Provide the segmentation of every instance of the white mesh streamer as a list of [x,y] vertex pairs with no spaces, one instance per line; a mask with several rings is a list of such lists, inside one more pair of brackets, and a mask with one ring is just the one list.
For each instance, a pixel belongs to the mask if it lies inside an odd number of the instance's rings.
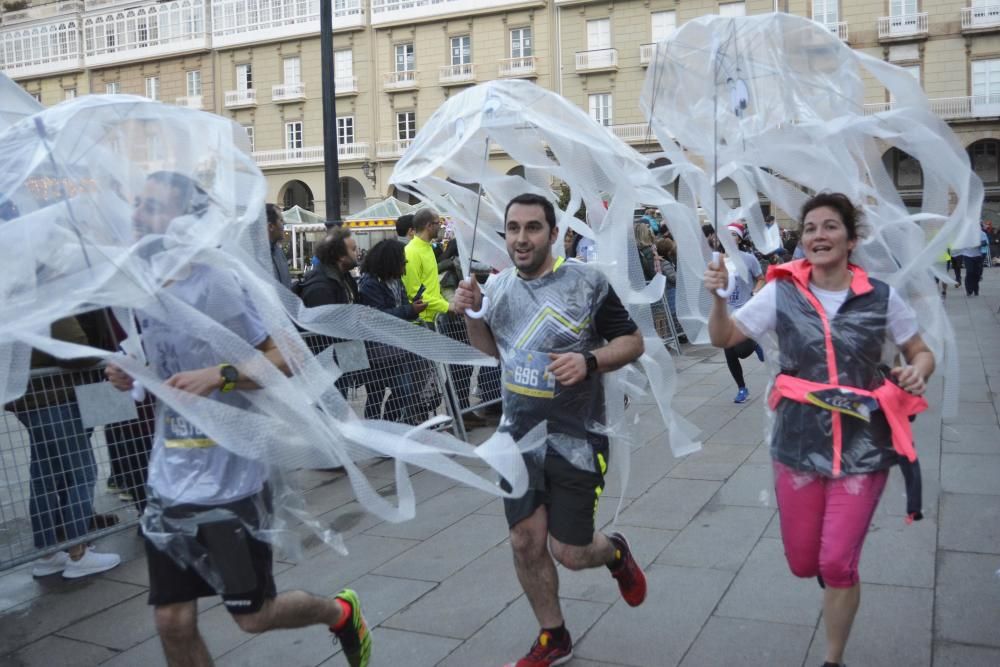
[[[753,243],[762,250],[771,244],[760,208],[760,193],[794,220],[811,192],[843,192],[863,210],[864,238],[851,260],[899,290],[921,314],[921,331],[945,376],[944,415],[955,415],[959,388],[953,333],[934,285],[934,263],[946,248],[977,246],[983,185],[971,170],[968,156],[947,124],[933,114],[918,83],[902,69],[852,49],[819,24],[800,17],[779,13],[743,18],[703,17],[689,22],[656,47],[641,98],[642,107],[671,164],[659,170],[662,184],[676,180],[686,207],[701,207],[708,222],[721,226],[735,218],[746,218]],[[675,216],[663,212],[679,245],[677,309],[686,331],[704,343],[709,300],[700,280],[708,250],[691,208]],[[921,162],[924,198],[919,212],[907,209],[881,159],[894,146]],[[873,79],[889,90],[895,102],[891,110],[873,114],[864,112],[864,79]],[[717,195],[717,183],[728,178],[738,187],[740,207],[733,209]],[[737,252],[729,234],[720,237],[729,254]]]
[[[477,448],[428,428],[360,419],[333,384],[340,374],[330,352],[314,357],[299,333],[299,328],[338,338],[376,341],[403,348],[434,361],[492,366],[495,361],[451,339],[362,305],[304,308],[299,298],[273,281],[264,216],[265,179],[249,155],[245,134],[238,125],[214,115],[173,107],[130,96],[87,96],[44,110],[26,108],[23,99],[6,91],[14,85],[0,74],[0,210],[5,211],[0,261],[5,268],[0,293],[0,404],[24,392],[31,346],[62,358],[110,357],[161,401],[225,449],[274,469],[268,481],[276,513],[255,530],[293,553],[299,537],[281,517],[290,514],[305,522],[328,543],[340,546],[333,530],[307,515],[302,497],[284,481],[280,469],[345,467],[360,505],[386,520],[401,521],[414,516],[414,497],[406,466],[419,466],[488,492],[502,495],[491,473],[479,474],[461,461],[484,464],[511,482],[515,496],[527,488],[521,450],[544,440],[544,429],[516,443],[501,433]],[[134,320],[169,323],[185,353],[234,364],[263,388],[241,392],[237,403],[201,397],[169,387],[162,369],[145,366]],[[129,356],[53,340],[48,333],[53,320],[103,307],[111,308],[131,336],[122,344]],[[287,378],[233,327],[252,310],[289,365],[293,374]],[[376,455],[396,459],[396,501],[380,496],[354,462]],[[157,172],[193,185],[186,190],[173,185],[165,190],[176,215],[149,209],[135,214],[133,202],[152,207],[149,188],[158,187]],[[154,497],[143,523],[151,534],[170,500]],[[194,469],[191,478],[177,484],[198,485]],[[162,339],[156,344],[168,347],[176,342]]]
[[[611,457],[623,478],[628,474],[628,443],[639,402],[634,400],[626,410],[624,396],[652,395],[667,429],[670,446],[677,457],[697,450],[696,429],[671,410],[670,404],[676,389],[676,371],[663,343],[655,332],[650,304],[661,299],[666,281],[660,275],[647,286],[642,274],[633,231],[633,209],[642,205],[658,205],[666,215],[688,211],[655,181],[643,157],[562,97],[530,82],[513,80],[491,82],[472,87],[452,97],[429,119],[393,172],[390,182],[415,194],[452,219],[464,272],[467,276],[474,233],[474,259],[500,270],[512,265],[502,238],[506,202],[523,193],[533,193],[557,201],[550,185],[559,180],[568,186],[571,196],[565,211],[557,211],[560,241],[568,228],[593,241],[597,256],[592,258],[629,309],[644,338],[646,351],[635,367],[624,369],[605,377],[607,428],[611,441]],[[498,172],[488,159],[490,151],[502,150],[523,167],[528,178]],[[582,202],[587,208],[587,222],[573,217]],[[552,250],[563,256],[564,245],[557,241]],[[559,450],[559,438],[549,438],[549,445]],[[567,460],[574,461],[573,453],[560,451]]]

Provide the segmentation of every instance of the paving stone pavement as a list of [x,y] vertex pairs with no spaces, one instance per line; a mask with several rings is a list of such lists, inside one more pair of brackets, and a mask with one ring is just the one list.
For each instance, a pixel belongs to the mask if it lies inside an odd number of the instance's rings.
[[[764,367],[752,358],[744,362],[752,397],[748,404],[733,405],[734,387],[720,352],[693,347],[677,360],[680,394],[675,408],[703,430],[704,450],[679,461],[672,457],[662,429],[645,409],[633,446],[631,482],[623,491],[613,474],[597,516],[600,525],[610,525],[620,504],[618,527],[628,535],[649,577],[650,595],[642,608],[627,608],[606,571],[560,572],[565,615],[576,644],[575,666],[820,666],[824,646],[820,591],[813,581],[794,579],[784,563],[763,429]],[[862,557],[863,602],[845,659],[853,667],[916,665],[983,667],[1000,665],[1000,374],[1000,269],[987,269],[981,297],[969,298],[953,288],[945,302],[955,329],[962,371],[958,417],[941,420],[942,381],[932,381],[929,410],[916,421],[915,432],[923,466],[926,520],[907,526],[901,477],[893,470]],[[302,473],[312,508],[344,534],[351,555],[344,558],[319,543],[308,548],[301,563],[277,562],[278,589],[301,588],[329,596],[346,585],[359,590],[375,641],[373,666],[498,666],[523,654],[533,639],[536,624],[514,574],[500,501],[429,473],[414,474],[418,516],[404,525],[386,524],[359,509],[347,482],[333,473]],[[100,548],[121,553],[127,562],[102,576],[67,583],[56,576],[34,581],[27,566],[0,574],[0,666],[157,666],[165,664],[145,599],[148,582],[140,543],[133,530],[102,540]],[[200,603],[200,627],[218,665],[288,667],[346,664],[322,627],[249,636],[236,628],[216,598]],[[392,468],[385,461],[366,468],[384,494],[392,494]]]

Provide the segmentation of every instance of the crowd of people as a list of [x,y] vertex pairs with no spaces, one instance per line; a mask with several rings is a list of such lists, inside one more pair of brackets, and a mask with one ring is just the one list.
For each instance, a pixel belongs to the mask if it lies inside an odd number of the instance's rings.
[[[647,580],[623,533],[598,531],[594,516],[611,462],[602,376],[636,361],[644,352],[643,337],[605,275],[592,264],[593,247],[570,231],[560,240],[554,205],[544,197],[524,193],[506,204],[504,230],[511,267],[490,276],[462,275],[454,242],[435,250],[442,219],[429,207],[398,220],[397,235],[370,248],[360,266],[356,240],[345,226],[332,229],[315,249],[319,265],[294,284],[282,251],[281,209],[268,205],[266,220],[274,282],[297,293],[307,307],[359,303],[466,341],[501,362],[498,368],[478,371],[479,402],[499,405],[491,415],[471,413],[471,372],[452,376],[465,419],[503,416],[498,428],[519,439],[545,421],[547,445],[524,454],[530,485],[523,497],[503,500],[515,571],[540,628],[533,645],[512,667],[546,667],[568,661],[574,649],[559,600],[558,564],[570,570],[606,568],[627,605],[638,608],[647,597]],[[729,261],[710,262],[702,280],[713,301],[708,324],[712,344],[723,349],[742,404],[749,396],[739,360],[764,353],[756,341],[773,334],[783,363],[768,403],[776,414],[770,444],[785,553],[793,575],[816,579],[823,590],[828,667],[840,665],[861,596],[857,561],[890,467],[916,461],[908,420],[927,405],[921,397],[936,361],[919,335],[915,314],[896,291],[849,261],[861,234],[858,210],[844,195],[825,193],[811,198],[802,209],[799,233],[765,254],[753,249],[743,220],[727,224],[746,274],[727,295]],[[156,530],[171,532],[170,517],[207,517],[193,534],[174,536],[202,554],[221,574],[221,585],[161,549],[145,527],[151,606],[168,665],[209,665],[212,661],[197,625],[197,598],[219,594],[238,626],[248,632],[323,624],[340,640],[350,666],[368,666],[373,646],[357,594],[346,588],[332,598],[276,590],[271,546],[256,533],[266,529],[272,501],[266,468],[220,447],[168,405],[160,404],[153,434],[126,425],[128,464],[114,478],[138,504],[153,503],[162,518]],[[34,575],[86,576],[118,566],[120,557],[95,551],[82,539],[92,527],[96,464],[70,388],[50,390],[45,401],[13,406],[32,440],[31,520],[37,549],[48,549],[67,539],[76,546],[35,562]],[[168,386],[240,408],[257,386],[239,365],[218,357],[176,324],[140,314],[150,366]],[[435,407],[421,398],[429,366],[410,351],[368,343],[369,369],[358,373],[366,390],[365,417],[417,424]],[[199,186],[181,174],[162,172],[151,175],[135,213],[137,228],[161,231],[175,217],[189,213]],[[641,269],[647,281],[663,272],[670,290],[676,289],[676,244],[659,212],[648,209],[633,227]],[[234,278],[212,267],[199,265],[163,288],[191,307],[210,300]],[[289,368],[249,299],[225,325],[287,375]],[[61,340],[85,341],[84,318],[70,318],[53,326]],[[134,379],[113,363],[105,371],[114,388],[130,392]],[[880,364],[887,342],[899,347],[901,362],[890,368]],[[709,248],[722,250],[714,226],[703,228]],[[481,320],[468,314],[482,309],[484,293],[490,304]],[[965,266],[982,265],[978,246]],[[869,419],[858,418],[859,406],[867,406]],[[565,258],[552,251],[562,241]]]

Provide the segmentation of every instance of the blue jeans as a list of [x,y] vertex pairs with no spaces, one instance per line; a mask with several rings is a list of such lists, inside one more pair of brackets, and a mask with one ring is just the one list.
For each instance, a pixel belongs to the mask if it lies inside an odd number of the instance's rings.
[[31,448],[29,510],[35,547],[43,548],[55,545],[60,541],[55,529],[62,528],[64,540],[72,540],[87,534],[93,513],[94,490],[96,477],[96,465],[90,439],[92,430],[83,426],[76,402],[20,412],[16,415],[29,432]]

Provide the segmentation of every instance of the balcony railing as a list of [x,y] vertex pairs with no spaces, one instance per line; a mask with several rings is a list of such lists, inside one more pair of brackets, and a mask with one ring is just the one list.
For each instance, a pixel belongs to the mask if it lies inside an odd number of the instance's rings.
[[398,90],[415,88],[417,85],[417,74],[416,70],[404,70],[400,71],[396,71],[383,74],[383,85],[386,90]]
[[656,43],[647,43],[640,45],[639,49],[640,65],[647,66],[651,61],[656,49]]
[[607,130],[620,139],[626,142],[633,143],[655,143],[658,141],[650,126],[646,123],[634,123],[632,124],[623,124],[606,126]]
[[203,108],[202,103],[202,98],[201,94],[196,96],[188,96],[176,98],[175,103],[176,105],[191,109],[195,109],[199,110]]
[[1000,27],[1000,1],[997,4],[982,6],[962,8],[961,13],[961,25],[963,30],[974,30],[978,29]]
[[610,48],[577,52],[575,56],[576,69],[578,72],[595,71],[617,69],[618,63],[618,54],[617,49]]
[[440,67],[439,76],[439,83],[443,85],[453,85],[471,82],[475,80],[475,65],[471,63],[451,65]]
[[256,151],[251,154],[259,167],[294,164],[321,163],[325,160],[323,146],[313,146],[311,147],[278,149],[274,150]]
[[[941,98],[929,99],[930,110],[936,115],[945,120],[971,120],[985,118],[1000,117],[1000,93],[985,95],[976,95],[963,97]],[[869,115],[891,111],[899,107],[899,103],[895,102],[864,104],[864,114]]]
[[[525,5],[524,0],[371,0],[371,25],[377,26],[389,23],[411,23],[435,20],[440,16],[456,14],[463,16],[486,9]],[[543,5],[542,1],[534,4]]]
[[823,24],[829,31],[838,37],[842,42],[848,42],[849,38],[848,23],[843,21],[839,22],[827,22]]
[[[212,0],[212,25],[213,43],[217,48],[241,44],[280,39],[301,35],[314,34],[319,32],[319,0]],[[364,25],[364,9],[363,0],[330,0],[333,4],[333,30],[360,27]]]
[[210,43],[206,20],[207,13],[205,0],[172,0],[160,3],[155,2],[103,14],[86,16],[83,21],[84,49],[86,66],[93,67],[209,49]]
[[293,83],[289,84],[281,84],[272,86],[272,101],[280,103],[299,101],[305,99],[304,83]]
[[499,61],[498,72],[498,76],[511,78],[536,76],[537,70],[537,57],[533,56],[525,56],[513,58],[503,59]]
[[335,80],[335,87],[336,95],[343,95],[358,94],[357,76],[351,76],[349,77],[337,77]]
[[224,97],[224,104],[226,108],[234,108],[250,106],[256,106],[256,89],[242,89],[244,90],[226,91]]
[[[275,150],[255,151],[252,155],[258,166],[265,167],[320,163],[324,162],[324,151],[323,146],[311,146],[311,147],[279,149]],[[366,160],[370,157],[369,144],[364,142],[343,144],[338,146],[338,158],[341,162]]]
[[928,35],[928,12],[921,13],[882,17],[878,18],[878,35],[879,39],[908,38]]
[[397,158],[402,156],[412,143],[413,139],[406,139],[404,140],[380,141],[376,143],[376,158]]
[[370,157],[369,144],[364,142],[343,144],[338,146],[338,157],[340,161],[348,161],[365,160]]

